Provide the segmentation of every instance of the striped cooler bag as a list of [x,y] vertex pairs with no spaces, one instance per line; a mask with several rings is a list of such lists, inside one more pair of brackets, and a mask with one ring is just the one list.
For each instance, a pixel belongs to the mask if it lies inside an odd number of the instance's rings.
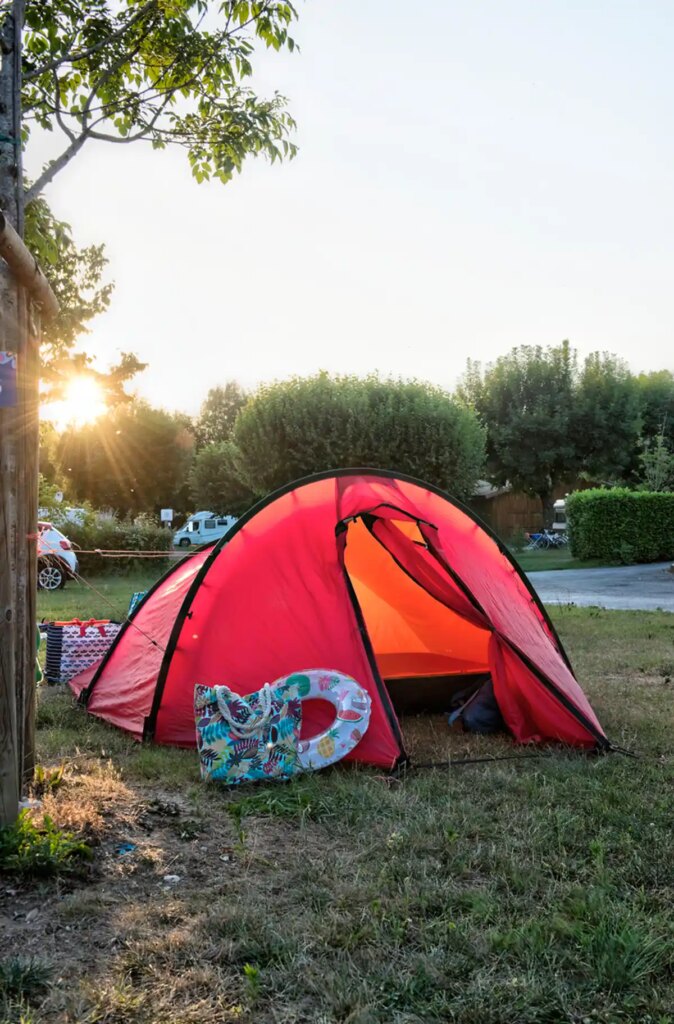
[[121,628],[121,623],[92,619],[85,622],[78,620],[48,623],[45,675],[48,684],[65,683],[98,661],[104,656]]

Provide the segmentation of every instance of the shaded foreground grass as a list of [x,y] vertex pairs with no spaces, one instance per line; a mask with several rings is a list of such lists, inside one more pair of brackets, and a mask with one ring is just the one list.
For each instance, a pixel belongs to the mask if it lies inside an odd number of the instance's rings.
[[[6,965],[17,950],[53,981],[47,995],[39,984],[22,994],[20,969],[6,968],[13,987],[0,996],[6,1019],[40,1024],[77,1021],[105,1024],[153,1024],[224,1021],[324,1024],[475,1024],[566,1022],[669,1024],[674,1020],[674,964],[671,759],[674,615],[563,609],[554,616],[578,673],[611,739],[644,755],[639,761],[616,755],[595,759],[559,751],[545,758],[410,774],[397,782],[376,771],[338,769],[291,783],[227,792],[200,785],[193,752],[139,746],[80,712],[64,694],[42,693],[38,737],[44,764],[66,763],[63,784],[45,797],[45,809],[58,823],[94,844],[97,856],[90,880],[18,886],[0,896],[0,957]],[[506,742],[450,737],[448,749],[460,752],[512,749]],[[409,733],[420,743],[418,723]]]

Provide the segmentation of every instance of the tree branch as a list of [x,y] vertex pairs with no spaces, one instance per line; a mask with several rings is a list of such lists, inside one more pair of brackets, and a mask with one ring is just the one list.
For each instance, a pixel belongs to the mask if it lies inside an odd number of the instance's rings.
[[54,86],[54,112],[57,122],[68,139],[72,144],[75,140],[76,136],[66,124],[63,118],[60,97],[60,93],[58,77],[55,71],[53,72]]
[[[43,77],[27,91],[39,94],[33,106],[41,107],[40,118],[53,118],[69,142],[61,155],[44,167],[40,176],[26,192],[26,202],[31,203],[90,138],[122,144],[141,140],[208,145],[219,140],[218,118],[202,116],[201,107],[190,119],[204,121],[205,135],[199,135],[191,121],[173,128],[159,120],[183,90],[193,99],[211,94],[234,103],[240,89],[234,61],[243,61],[244,75],[250,72],[249,54],[253,46],[246,33],[255,23],[271,17],[269,31],[281,32],[282,24],[274,19],[272,0],[262,0],[256,11],[241,24],[235,24],[229,3],[224,31],[199,33],[209,4],[197,4],[199,15],[187,25],[178,13],[178,35],[167,42],[160,31],[164,17],[162,0],[139,1],[144,4],[122,25],[119,19],[110,19],[103,29],[119,26],[87,49],[76,49],[76,42],[87,38],[80,27],[75,36],[59,23],[61,54],[34,71],[27,68],[26,82]],[[68,107],[68,98],[61,102],[58,68],[68,64],[74,65],[109,47],[112,51],[87,64],[79,79],[71,111]],[[125,115],[120,127],[130,132],[126,136],[105,130],[107,121],[111,130],[117,113]],[[87,5],[80,0],[72,9],[72,18],[87,19]],[[157,44],[150,42],[147,54],[137,57],[156,29],[159,33]],[[252,131],[243,113],[238,131]],[[62,74],[69,90],[74,87],[65,66]],[[53,80],[54,97],[49,96],[49,76]],[[221,55],[223,65],[211,68]],[[272,157],[278,151],[271,145]],[[269,124],[275,126],[272,115]]]
[[25,193],[24,197],[26,206],[36,199],[43,190],[53,179],[56,175],[76,154],[82,147],[90,135],[85,131],[81,135],[76,137],[61,155],[49,164],[47,166],[42,173]]
[[157,121],[168,105],[172,97],[173,93],[168,93],[158,108],[149,122],[140,130],[128,136],[114,136],[97,132],[91,129],[88,133],[90,137],[102,141],[118,143],[129,143],[144,138],[154,127]]
[[157,7],[157,0],[149,0],[131,19],[110,35],[84,50],[67,53],[28,73],[24,74],[23,78],[25,82],[30,82],[47,72],[57,69],[65,63],[73,63],[95,54],[122,36],[136,23]]
[[141,38],[133,49],[124,53],[104,71],[93,85],[86,103],[81,113],[82,125],[86,131],[86,124],[89,118],[92,103],[101,87],[105,85],[124,64],[131,62],[141,49],[144,41],[145,37]]

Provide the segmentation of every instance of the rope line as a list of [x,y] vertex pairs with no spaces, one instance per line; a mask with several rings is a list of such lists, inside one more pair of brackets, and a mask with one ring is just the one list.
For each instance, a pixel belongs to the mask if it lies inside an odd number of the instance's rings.
[[398,776],[411,771],[433,769],[444,769],[473,764],[485,764],[508,760],[545,759],[550,759],[554,755],[544,752],[530,753],[499,755],[454,759],[441,762],[427,762],[417,763],[413,761],[394,770],[393,775]]
[[[554,759],[557,751],[541,751],[537,752],[518,753],[453,759],[441,762],[429,762],[417,763],[413,761],[394,770],[391,774],[395,777],[417,770],[438,769],[444,769],[475,764],[490,764],[498,761],[538,759]],[[643,759],[642,755],[624,748],[612,745],[606,753],[618,753],[633,759]],[[587,755],[594,755],[596,751],[587,751]]]
[[[117,618],[121,618],[122,624],[132,626],[154,646],[165,654],[166,648],[139,626],[129,615],[127,610],[122,612],[119,607],[110,601],[105,594],[92,584],[78,572],[69,568],[69,571],[73,578],[91,590],[105,604],[114,612]],[[79,554],[99,554],[104,557],[146,557],[146,553],[133,551],[124,551],[124,549],[110,549],[109,554],[100,549],[92,551],[83,551],[78,549]],[[161,552],[152,551],[147,553],[148,557],[167,557],[170,553],[165,551]],[[54,555],[58,556],[58,549],[49,544],[49,550],[45,553],[49,556]],[[196,551],[189,554],[197,554]]]
[[190,557],[197,554],[197,550],[178,555],[167,551],[137,551],[121,549],[97,549],[89,550],[76,548],[77,555],[98,555],[104,558],[164,558],[168,560],[176,560],[177,557]]
[[92,591],[110,608],[114,611],[117,616],[121,616],[124,623],[134,628],[150,642],[154,646],[164,653],[166,652],[166,648],[144,630],[129,616],[127,612],[120,613],[120,609],[108,599],[106,595],[77,572],[71,570],[73,577]]

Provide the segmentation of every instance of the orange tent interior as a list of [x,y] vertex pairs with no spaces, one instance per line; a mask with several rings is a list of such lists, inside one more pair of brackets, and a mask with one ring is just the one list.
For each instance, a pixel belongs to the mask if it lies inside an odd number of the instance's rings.
[[[369,531],[361,519],[349,523],[345,559],[345,564],[362,611],[380,674],[385,681],[397,713],[447,710],[453,693],[466,688],[473,681],[477,686],[488,671],[488,647],[490,632],[466,621],[432,597],[406,574]],[[414,541],[423,542],[416,523],[396,520],[396,525]]]

